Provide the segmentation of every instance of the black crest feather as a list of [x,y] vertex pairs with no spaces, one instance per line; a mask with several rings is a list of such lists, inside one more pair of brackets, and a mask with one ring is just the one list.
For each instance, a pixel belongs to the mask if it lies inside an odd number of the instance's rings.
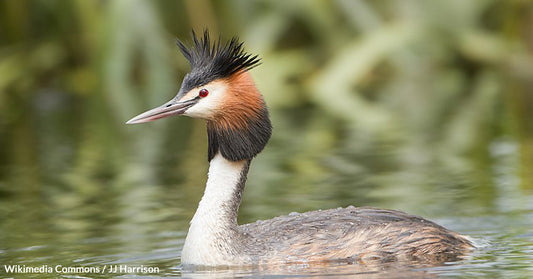
[[193,30],[192,35],[193,43],[191,47],[187,47],[183,42],[178,39],[177,44],[184,56],[189,62],[191,66],[191,72],[185,76],[182,85],[182,92],[185,93],[196,87],[204,85],[216,79],[229,77],[233,74],[242,70],[247,71],[260,64],[260,60],[257,55],[253,56],[245,52],[243,48],[243,44],[237,37],[233,37],[229,42],[222,43],[220,38],[211,44],[209,33],[206,29],[200,39]]
[[[193,30],[192,35],[192,44],[189,48],[181,41],[177,39],[177,44],[184,56],[189,62],[192,70],[184,78],[178,98],[180,94],[185,94],[194,88],[202,86],[214,80],[228,77],[240,71],[248,71],[261,63],[257,55],[254,56],[245,52],[242,43],[235,37],[225,43],[219,39],[211,43],[209,32],[205,30],[202,37],[198,37]],[[262,100],[261,108],[256,111],[256,116],[248,118],[246,128],[231,128],[217,125],[211,121],[207,121],[208,141],[208,160],[211,161],[218,152],[225,158],[231,161],[250,160],[260,152],[268,142],[272,132],[272,127],[266,106]]]

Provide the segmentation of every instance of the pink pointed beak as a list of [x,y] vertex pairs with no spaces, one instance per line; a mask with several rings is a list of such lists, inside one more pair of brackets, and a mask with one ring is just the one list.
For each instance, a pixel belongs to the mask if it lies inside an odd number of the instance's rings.
[[174,99],[160,106],[147,111],[136,116],[126,122],[126,124],[135,124],[148,122],[174,115],[180,115],[184,113],[187,109],[191,107],[199,101],[199,97],[198,97],[182,102]]

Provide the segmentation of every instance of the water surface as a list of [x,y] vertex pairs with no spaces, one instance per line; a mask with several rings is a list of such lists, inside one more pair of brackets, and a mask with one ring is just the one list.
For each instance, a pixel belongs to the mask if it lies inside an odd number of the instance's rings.
[[[419,277],[449,276],[456,277],[486,277],[525,278],[533,276],[533,192],[520,183],[519,149],[512,139],[505,137],[493,141],[490,146],[490,157],[481,163],[468,157],[450,157],[427,148],[419,154],[408,146],[388,142],[372,143],[372,147],[364,150],[353,148],[352,136],[340,134],[330,145],[331,138],[321,139],[321,130],[329,127],[327,122],[307,130],[290,123],[294,113],[279,111],[290,120],[278,125],[271,144],[253,163],[239,217],[241,224],[293,212],[352,205],[399,209],[431,219],[442,225],[472,237],[478,248],[465,259],[436,266],[395,264],[371,266],[332,264],[328,266],[290,266],[272,270],[249,269],[184,271],[180,265],[180,253],[191,217],[202,194],[207,167],[203,122],[172,120],[168,122],[175,126],[183,125],[181,132],[200,138],[177,146],[168,143],[168,152],[146,169],[141,164],[125,162],[118,174],[111,171],[88,179],[73,167],[56,173],[50,172],[51,166],[36,169],[18,165],[2,165],[0,216],[0,256],[3,265],[23,265],[33,267],[88,267],[107,268],[107,273],[53,274],[67,278],[79,276],[106,277],[143,275],[153,277],[256,276],[289,277],[339,275],[384,278],[400,276]],[[110,273],[110,267],[119,266],[159,268],[159,273]],[[69,150],[72,146],[52,142],[46,147],[56,150]],[[87,165],[99,164],[98,154],[93,154]],[[323,147],[315,153],[307,149],[318,145]],[[6,274],[3,267],[2,276],[11,277],[17,274]],[[69,155],[54,154],[58,157]]]

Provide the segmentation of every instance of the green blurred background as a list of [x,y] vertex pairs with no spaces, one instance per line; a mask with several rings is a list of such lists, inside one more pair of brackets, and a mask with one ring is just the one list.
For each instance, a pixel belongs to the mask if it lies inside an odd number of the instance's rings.
[[[102,1],[5,0],[0,5],[0,249],[14,249],[45,245],[43,255],[65,245],[76,251],[59,256],[56,262],[119,253],[90,245],[78,247],[85,240],[103,238],[119,251],[151,251],[156,232],[168,231],[175,243],[157,242],[175,253],[203,191],[207,169],[205,124],[200,120],[175,117],[143,125],[124,125],[126,120],[173,97],[189,67],[175,45],[176,37],[190,43],[190,31],[208,28],[213,35],[229,38],[237,34],[245,43],[246,50],[261,57],[263,64],[251,72],[270,109],[275,132],[270,144],[253,163],[240,219],[244,222],[291,212],[353,204],[395,208],[430,217],[478,216],[527,207],[533,187],[533,2],[516,0],[416,0],[402,1],[322,0],[268,1],[227,0],[152,1],[130,0]],[[23,256],[12,253],[6,258],[14,263]]]

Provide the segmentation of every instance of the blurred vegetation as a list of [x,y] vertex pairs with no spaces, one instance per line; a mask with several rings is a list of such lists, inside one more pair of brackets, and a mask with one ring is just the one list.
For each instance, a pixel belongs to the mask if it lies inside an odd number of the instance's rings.
[[[252,72],[271,109],[275,131],[270,145],[254,164],[245,201],[244,216],[270,216],[265,209],[284,201],[279,211],[351,204],[369,204],[436,213],[432,200],[442,198],[439,209],[453,207],[456,213],[470,211],[472,202],[489,211],[496,206],[498,196],[505,192],[518,193],[533,186],[533,1],[447,0],[374,1],[352,0],[321,1],[317,0],[276,1],[246,0],[213,1],[203,0],[171,1],[117,0],[113,1],[0,0],[0,198],[33,196],[45,204],[57,204],[56,213],[114,191],[126,194],[121,202],[126,207],[125,216],[143,216],[149,219],[154,195],[181,194],[189,217],[202,192],[207,168],[205,130],[203,121],[177,118],[145,125],[127,126],[123,123],[136,114],[169,100],[178,89],[181,77],[188,71],[188,65],[173,43],[176,38],[189,39],[191,29],[201,30],[205,28],[226,38],[237,35],[246,43],[246,49],[261,56],[264,64]],[[113,201],[106,201],[106,209],[116,206]],[[501,182],[502,170],[510,178]],[[178,193],[172,189],[177,182],[180,186]],[[468,197],[467,201],[453,200],[457,197]]]

